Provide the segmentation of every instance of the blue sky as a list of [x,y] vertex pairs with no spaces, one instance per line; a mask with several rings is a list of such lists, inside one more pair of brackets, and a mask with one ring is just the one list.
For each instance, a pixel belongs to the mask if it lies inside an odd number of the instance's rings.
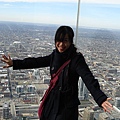
[[[0,0],[0,21],[9,21],[26,22],[43,23],[59,24],[76,25],[77,13],[77,5],[78,7],[77,1],[79,0]],[[79,26],[91,27],[108,28],[116,29],[120,29],[120,21],[120,0],[81,0],[80,9],[80,15]]]

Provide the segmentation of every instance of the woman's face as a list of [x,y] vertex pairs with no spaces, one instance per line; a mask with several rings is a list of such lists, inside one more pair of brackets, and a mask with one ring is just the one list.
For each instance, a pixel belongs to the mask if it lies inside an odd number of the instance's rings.
[[70,47],[71,43],[69,42],[69,38],[67,34],[66,34],[64,39],[61,43],[61,41],[57,41],[55,45],[59,52],[61,53],[65,51]]

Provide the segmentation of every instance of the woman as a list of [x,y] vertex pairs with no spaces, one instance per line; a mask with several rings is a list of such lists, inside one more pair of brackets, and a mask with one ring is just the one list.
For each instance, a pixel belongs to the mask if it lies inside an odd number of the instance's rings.
[[78,84],[79,76],[80,76],[90,92],[98,105],[104,109],[104,111],[110,112],[112,110],[112,106],[108,101],[112,98],[108,98],[100,89],[99,85],[98,80],[96,80],[88,67],[82,54],[81,53],[77,53],[76,48],[73,43],[74,32],[73,31],[71,27],[67,26],[60,26],[56,32],[55,37],[55,47],[56,47],[50,55],[42,57],[34,58],[26,58],[23,60],[11,60],[10,56],[6,57],[8,56],[3,55],[1,60],[8,64],[3,68],[9,68],[7,67],[13,66],[13,70],[20,69],[26,69],[35,68],[46,67],[50,66],[50,71],[51,77],[66,61],[71,60],[69,64],[63,69],[59,77],[58,78],[57,83],[55,86],[51,91],[47,97],[47,98],[44,104],[44,107],[40,116],[40,120],[78,120],[78,106],[80,103],[78,99]]

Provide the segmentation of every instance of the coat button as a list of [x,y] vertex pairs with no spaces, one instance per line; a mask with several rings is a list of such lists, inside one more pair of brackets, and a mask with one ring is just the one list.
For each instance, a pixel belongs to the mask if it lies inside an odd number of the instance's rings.
[[61,87],[59,87],[59,90],[61,90]]
[[54,70],[54,67],[52,67],[51,70]]

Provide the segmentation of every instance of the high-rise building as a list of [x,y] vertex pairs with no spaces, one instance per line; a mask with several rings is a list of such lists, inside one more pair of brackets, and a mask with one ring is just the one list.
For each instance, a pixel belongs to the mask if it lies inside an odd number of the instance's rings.
[[81,78],[80,76],[78,84],[79,88],[78,87],[79,91],[79,95],[78,96],[80,100],[88,99],[88,91],[84,83]]
[[109,120],[109,116],[105,113],[100,113],[99,115],[99,119],[97,120]]
[[119,108],[120,108],[120,97],[116,97],[115,100],[115,106]]
[[24,86],[22,85],[17,85],[16,89],[17,91],[17,93],[23,93],[24,91]]
[[9,117],[10,114],[9,113],[9,106],[6,102],[3,106],[3,119],[9,119],[10,115]]
[[94,120],[94,110],[89,107],[88,107],[84,109],[83,120]]
[[27,85],[27,92],[34,93],[35,91],[35,86],[33,85]]

